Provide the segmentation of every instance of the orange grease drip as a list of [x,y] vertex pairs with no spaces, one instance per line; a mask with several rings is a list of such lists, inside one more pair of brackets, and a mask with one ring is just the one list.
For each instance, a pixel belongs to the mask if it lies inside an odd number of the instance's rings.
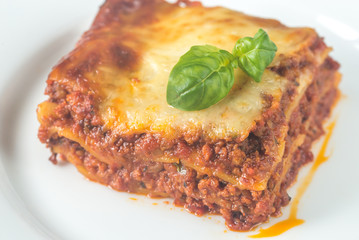
[[270,237],[277,236],[287,231],[292,228],[302,224],[306,221],[297,218],[297,214],[298,206],[300,200],[304,194],[308,187],[310,182],[311,182],[315,173],[321,164],[328,160],[329,157],[325,155],[327,146],[331,136],[332,136],[333,130],[335,126],[335,121],[328,126],[327,130],[328,132],[324,140],[323,144],[317,157],[308,174],[297,190],[297,193],[293,201],[288,219],[281,221],[266,229],[260,229],[258,234],[252,235],[248,237],[253,238],[257,238]]
[[139,199],[135,198],[131,198],[133,197],[129,198],[129,199],[135,201]]

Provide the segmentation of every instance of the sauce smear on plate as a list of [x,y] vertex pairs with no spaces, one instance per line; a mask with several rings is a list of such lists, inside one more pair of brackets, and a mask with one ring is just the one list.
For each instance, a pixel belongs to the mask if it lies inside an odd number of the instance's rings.
[[304,220],[297,218],[297,214],[298,206],[300,200],[308,187],[309,183],[312,181],[313,177],[319,166],[323,163],[328,160],[329,157],[325,155],[327,146],[333,131],[335,124],[335,120],[327,128],[328,132],[324,140],[323,144],[317,157],[314,163],[311,168],[309,173],[299,187],[296,195],[293,201],[288,219],[281,221],[266,229],[260,229],[258,234],[252,235],[248,237],[253,238],[258,238],[278,236],[279,235],[296,226],[303,224]]

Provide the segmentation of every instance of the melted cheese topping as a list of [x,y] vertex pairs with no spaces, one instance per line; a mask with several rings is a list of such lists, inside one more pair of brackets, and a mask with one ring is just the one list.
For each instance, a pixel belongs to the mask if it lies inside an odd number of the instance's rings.
[[[293,54],[301,49],[315,34],[311,29],[303,28],[287,28],[275,21],[253,18],[240,13],[222,8],[213,8],[207,9],[194,7],[192,8],[178,8],[153,23],[142,26],[121,26],[122,35],[128,32],[136,36],[135,40],[122,40],[121,44],[136,51],[138,49],[144,49],[140,54],[139,68],[134,71],[126,71],[104,64],[97,68],[95,73],[88,73],[87,78],[100,84],[105,97],[100,107],[102,117],[108,128],[124,134],[129,134],[147,132],[157,132],[175,137],[189,130],[200,131],[206,136],[212,139],[239,136],[245,138],[254,125],[256,120],[260,120],[264,105],[263,94],[273,95],[275,101],[279,101],[288,80],[270,71],[266,70],[260,83],[256,83],[239,70],[235,71],[235,85],[227,97],[217,104],[207,109],[189,112],[178,110],[168,105],[166,101],[166,88],[170,71],[182,55],[189,50],[191,46],[209,44],[231,51],[237,39],[246,36],[252,36],[262,27],[276,44],[278,48],[277,56],[271,65],[275,65],[283,54]],[[304,85],[311,80],[312,74],[303,74],[298,83]]]
[[[273,95],[273,106],[277,107],[288,81],[271,70],[265,70],[261,83],[254,82],[240,70],[235,69],[235,84],[229,94],[220,102],[206,109],[198,111],[182,111],[169,106],[166,101],[166,89],[170,71],[182,55],[194,45],[210,44],[231,52],[236,40],[246,36],[254,36],[260,27],[264,29],[278,48],[276,56],[270,66],[278,66],[286,59],[291,58],[295,59],[312,54],[308,49],[317,37],[313,29],[305,28],[289,28],[274,20],[258,18],[220,7],[211,8],[195,7],[196,6],[183,8],[163,2],[157,2],[154,8],[144,7],[128,13],[116,13],[114,16],[96,20],[97,24],[86,34],[73,52],[51,73],[49,78],[63,85],[69,85],[74,90],[79,89],[77,75],[71,79],[66,74],[70,71],[91,69],[83,73],[84,80],[93,90],[96,99],[100,99],[98,108],[105,127],[121,135],[141,133],[159,133],[168,138],[177,138],[186,133],[199,133],[207,139],[219,139],[231,137],[239,137],[244,140],[261,116],[266,105],[263,95]],[[297,81],[304,90],[311,81],[312,75],[311,71],[304,71]],[[96,65],[90,62],[98,57]],[[102,26],[101,21],[107,21]],[[134,55],[136,60],[134,65],[133,61]]]

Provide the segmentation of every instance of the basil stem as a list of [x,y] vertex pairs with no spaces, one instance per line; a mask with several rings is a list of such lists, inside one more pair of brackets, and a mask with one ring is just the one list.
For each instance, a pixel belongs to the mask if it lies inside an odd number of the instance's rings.
[[234,83],[234,72],[233,68],[239,67],[257,82],[260,82],[263,73],[265,69],[272,61],[277,50],[276,46],[269,38],[266,32],[260,29],[253,38],[247,37],[238,40],[233,50],[233,55],[226,50],[222,50],[210,45],[193,46],[188,52],[181,56],[178,62],[171,71],[167,87],[167,103],[172,106],[178,109],[188,111],[202,110],[216,104],[228,94]]

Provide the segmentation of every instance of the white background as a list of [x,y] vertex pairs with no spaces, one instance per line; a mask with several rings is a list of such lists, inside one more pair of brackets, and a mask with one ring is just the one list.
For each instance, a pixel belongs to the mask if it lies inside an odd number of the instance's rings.
[[[46,77],[55,63],[64,55],[70,51],[83,32],[87,29],[103,0],[78,0],[74,1],[36,0],[0,0],[0,204],[0,239],[184,239],[246,239],[249,233],[224,232],[226,229],[220,217],[196,217],[170,205],[163,204],[163,200],[155,200],[116,192],[98,184],[87,181],[70,165],[54,166],[47,161],[50,153],[38,140],[36,135],[38,126],[35,113],[36,105],[45,99],[43,95]],[[202,1],[207,5],[222,5],[254,15],[278,19],[289,26],[313,26],[325,39],[326,43],[334,48],[332,55],[342,64],[343,80],[340,87],[345,96],[340,102],[334,114],[338,118],[336,127],[328,149],[332,156],[318,171],[299,206],[299,217],[305,220],[304,224],[289,231],[275,239],[359,239],[359,193],[358,189],[359,177],[359,158],[357,152],[359,145],[359,93],[359,28],[358,1],[270,1],[239,1],[231,0],[213,1]],[[287,217],[290,207],[285,207],[282,218],[272,218],[265,228]],[[301,171],[299,181],[307,172],[309,166]],[[137,201],[130,200],[130,197],[137,197]],[[295,194],[295,186],[289,192]]]

